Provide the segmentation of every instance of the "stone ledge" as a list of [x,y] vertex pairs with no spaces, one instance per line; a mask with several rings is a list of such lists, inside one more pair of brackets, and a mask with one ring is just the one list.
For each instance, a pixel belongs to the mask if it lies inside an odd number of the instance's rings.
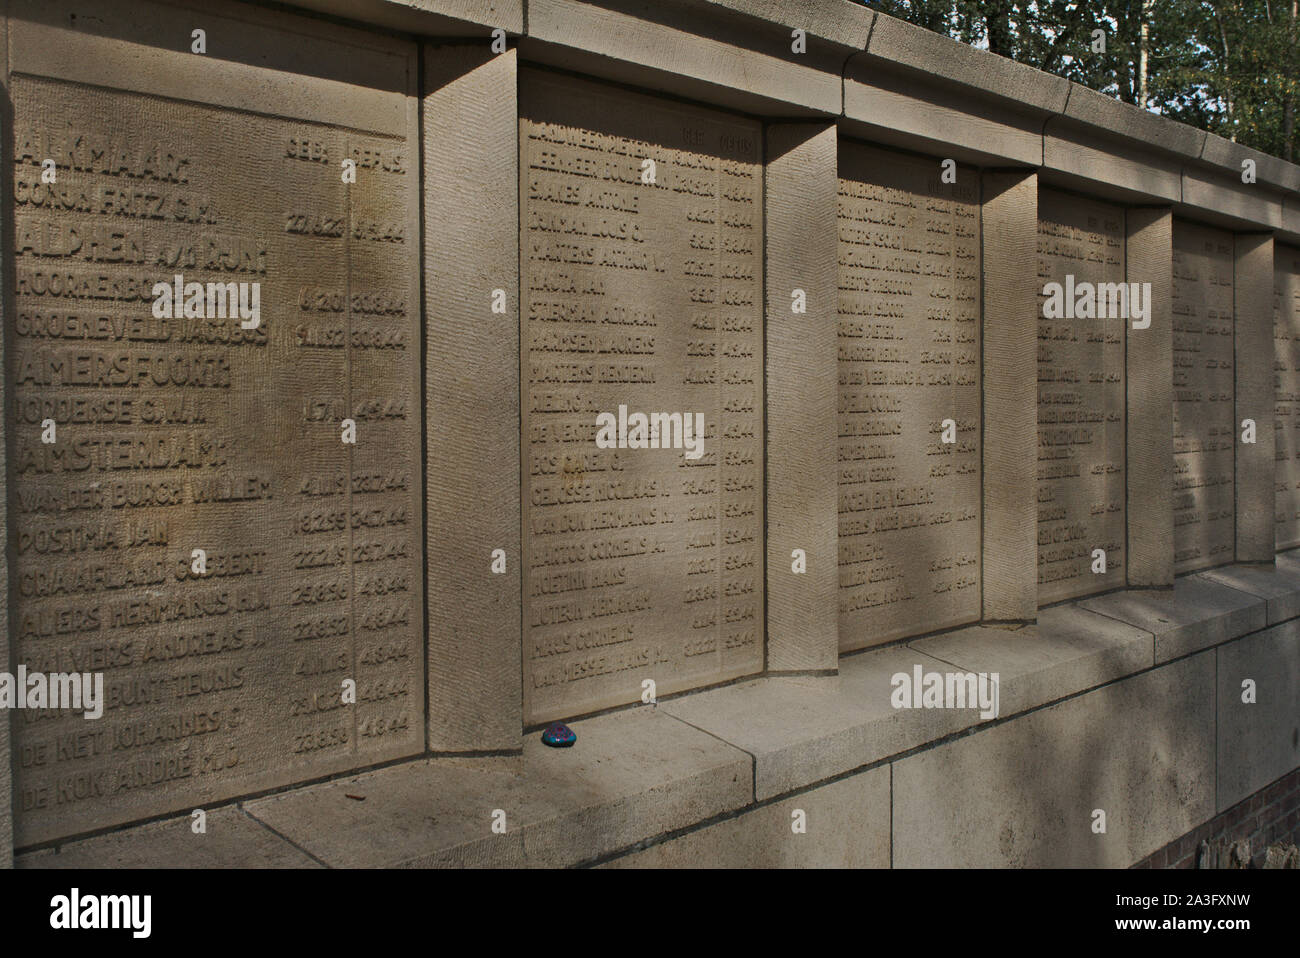
[[1216,582],[1266,601],[1267,625],[1271,626],[1300,615],[1300,559],[1279,557],[1274,566],[1232,566],[1200,573],[1201,578]]
[[[574,723],[579,745],[570,749],[548,749],[536,734],[528,737],[522,758],[426,759],[248,802],[247,812],[332,867],[565,867],[593,860],[653,835],[680,829],[741,808],[752,801],[752,762],[743,752],[647,706]],[[497,835],[490,830],[494,809],[505,811],[507,832]]]
[[681,3],[649,4],[628,0],[529,0],[527,34],[519,43],[520,56],[528,62],[550,65],[604,79],[707,102],[716,106],[770,116],[831,118],[842,112],[842,67],[849,50],[811,35],[807,54],[792,54],[789,28],[774,21],[735,13],[735,8],[751,4]]
[[[926,671],[999,672],[1002,707],[995,727],[1200,650],[1228,644],[1284,619],[1295,624],[1300,605],[1300,550],[1278,556],[1277,566],[1231,566],[1181,577],[1170,592],[1124,591],[1040,610],[1037,624],[1015,628],[974,626],[843,657],[838,676],[765,677],[573,723],[580,742],[574,749],[551,750],[530,734],[521,757],[464,758],[429,757],[208,811],[208,834],[195,836],[188,815],[19,855],[19,867],[518,867],[563,867],[603,861],[677,833],[683,850],[704,839],[694,830],[726,822],[751,814],[777,827],[789,809],[756,813],[805,790],[818,791],[843,775],[867,773],[983,724],[976,709],[893,709],[891,677],[919,665]],[[491,833],[493,809],[506,811],[507,833]],[[879,860],[864,848],[853,855]]]
[[910,674],[917,663],[927,671],[945,671],[945,663],[900,645],[841,658],[838,676],[818,677],[766,677],[669,701],[661,707],[668,713],[748,752],[754,759],[754,799],[762,801],[878,761],[974,725],[978,720],[975,712],[963,710],[895,710],[890,706],[891,676],[898,672]]
[[1173,590],[1129,590],[1080,601],[1079,606],[1154,634],[1154,660],[1157,664],[1194,653],[1266,627],[1266,604],[1263,599],[1231,588],[1196,573],[1177,579]]
[[1071,87],[1070,81],[1035,69],[1027,65],[954,40],[905,21],[878,13],[863,57],[855,58],[854,66],[866,75],[883,65],[906,72],[938,78],[980,95],[1006,101],[1041,118],[1062,113],[1066,109]]
[[1154,663],[1154,639],[1153,634],[1070,604],[1041,610],[1035,625],[1007,629],[977,626],[909,643],[911,647],[952,665],[959,671],[996,672],[1000,675],[1001,715],[1013,715],[1150,668]]
[[320,864],[233,805],[208,811],[205,833],[193,833],[191,816],[178,817],[67,843],[59,847],[22,854],[15,858],[16,868],[317,868]]

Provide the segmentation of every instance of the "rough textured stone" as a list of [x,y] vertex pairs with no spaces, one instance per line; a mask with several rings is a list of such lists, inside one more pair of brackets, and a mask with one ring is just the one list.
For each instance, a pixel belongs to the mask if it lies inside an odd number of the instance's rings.
[[865,55],[852,57],[845,68],[843,133],[881,144],[922,151],[937,156],[985,166],[1010,165],[1039,165],[1042,160],[1041,118],[1035,113],[1016,108],[1004,102],[970,98],[968,92],[927,78],[927,75],[880,69],[879,61]]
[[836,776],[978,723],[978,711],[962,709],[895,709],[891,704],[891,677],[899,672],[910,676],[915,664],[927,671],[944,671],[944,664],[911,648],[901,647],[868,652],[842,659],[838,677],[772,677],[700,693],[664,703],[661,708],[692,726],[706,731],[754,756],[756,799],[760,801]]
[[984,431],[983,442],[984,522],[982,578],[984,620],[1021,621],[1033,619],[1037,608],[1036,477],[1033,468],[1037,455],[1036,383],[1038,288],[1034,271],[1026,268],[1036,257],[1038,187],[1036,174],[987,172],[983,176],[983,251],[984,277],[983,330]]
[[[1217,811],[1224,810],[1300,766],[1300,623],[1294,620],[1218,648],[1218,776]],[[1244,703],[1246,679],[1254,683],[1254,704]]]
[[1173,319],[1171,299],[1173,213],[1167,208],[1128,209],[1126,216],[1127,236],[1126,261],[1128,283],[1150,283],[1150,326],[1135,331],[1130,321],[1127,336],[1127,494],[1128,586],[1143,588],[1172,586],[1174,581],[1173,548],[1174,525],[1173,424]]
[[[1103,287],[1125,290],[1125,229],[1123,208],[1045,188],[1039,193],[1037,267],[1043,292],[1037,306],[1037,523],[1038,601],[1040,605],[1124,586],[1128,559],[1125,537],[1125,345],[1128,334],[1127,296],[1102,294]],[[1092,316],[1075,316],[1077,287],[1096,289]],[[1046,293],[1050,284],[1056,284],[1055,302]],[[1097,549],[1105,571],[1099,571]]]
[[[11,869],[13,862],[13,791],[10,737],[10,723],[7,717],[0,718],[0,869]],[[7,548],[0,551],[0,622],[9,623],[9,552]],[[8,82],[8,19],[0,16],[0,80]],[[9,288],[9,271],[0,267],[0,316],[10,316],[12,294]],[[8,442],[8,416],[0,418],[0,473],[7,476]],[[6,670],[11,660],[10,628],[0,629],[0,662]],[[13,389],[6,376],[0,379],[0,401],[7,409],[10,405]],[[0,528],[9,529],[8,493],[0,495]],[[6,359],[8,334],[0,334],[0,370],[10,369]],[[7,262],[9,233],[0,229],[0,264]],[[0,142],[9,142],[8,124],[9,113],[0,113]],[[0,197],[6,207],[12,200],[8,182],[0,182]]]
[[1184,167],[1182,175],[1181,199],[1184,204],[1197,210],[1196,217],[1226,228],[1275,228],[1281,225],[1281,196],[1257,184],[1242,184],[1240,167],[1234,172],[1210,172],[1197,168]]
[[850,2],[827,3],[823,0],[703,0],[703,2],[716,8],[793,28],[803,29],[810,38],[814,38],[855,51],[864,49],[878,15],[872,10]]
[[[515,51],[494,56],[487,44],[426,47],[424,59],[424,141],[425,305],[426,314],[427,536],[429,611],[427,666],[429,695],[428,740],[431,750],[460,752],[521,748],[520,592],[522,555],[520,536],[519,325],[520,321],[517,62]],[[492,312],[494,289],[504,292],[506,313]],[[495,549],[504,552],[504,572],[493,572]],[[492,507],[466,508],[476,502]]]
[[1293,192],[1300,192],[1300,166],[1232,141],[1212,133],[1206,133],[1201,159],[1224,169],[1224,175],[1232,178],[1239,183],[1243,168],[1243,161],[1249,159],[1255,162],[1257,181],[1284,188]]
[[432,36],[463,36],[486,40],[492,29],[501,28],[513,35],[523,30],[525,0],[289,0],[292,5],[335,16],[344,17],[398,30]]
[[1209,580],[1266,600],[1267,606],[1267,625],[1273,625],[1300,615],[1300,569],[1289,562],[1257,566],[1235,565],[1209,570],[1198,575],[1202,579]]
[[[247,803],[247,812],[332,867],[561,867],[593,861],[643,841],[738,809],[752,800],[752,761],[743,752],[647,706],[572,724],[579,743],[570,749],[548,749],[535,735],[527,738],[522,758],[440,759],[416,761]],[[505,833],[492,832],[497,809],[504,811]],[[347,798],[350,793],[364,796],[364,802]]]
[[1300,408],[1296,408],[1300,401],[1300,248],[1278,244],[1275,248],[1273,320],[1274,354],[1274,382],[1273,386],[1274,422],[1275,543],[1277,548],[1285,549],[1300,545]]
[[98,836],[19,856],[15,864],[21,868],[119,869],[128,868],[320,868],[319,862],[236,807],[224,807],[207,812],[204,833],[193,832],[194,819],[189,815]]
[[1195,652],[1265,627],[1267,610],[1264,600],[1197,576],[1180,577],[1172,590],[1119,592],[1083,600],[1079,604],[1082,608],[1103,614],[1154,634],[1155,663],[1159,663]]
[[[1275,551],[1274,475],[1275,471],[1273,308],[1274,289],[1273,272],[1275,258],[1273,236],[1265,234],[1236,234],[1235,239],[1234,283],[1235,405],[1235,432],[1236,555],[1237,561],[1272,562]],[[1248,419],[1255,422],[1255,442],[1242,442],[1243,423]]]
[[[523,469],[524,722],[530,725],[640,700],[647,680],[659,696],[762,671],[764,643],[764,550],[763,181],[761,128],[751,120],[532,70],[523,81],[520,128],[524,312],[520,356],[528,377],[521,394]],[[830,429],[805,439],[819,457],[808,466],[829,468]],[[618,419],[618,448],[597,428],[601,415]],[[651,448],[633,446],[632,420],[641,417]],[[828,348],[819,371],[823,400],[833,356]],[[647,161],[655,163],[655,183],[641,182]],[[830,426],[825,408],[813,420]]]
[[[758,808],[631,853],[601,866],[607,868],[887,868],[890,864],[890,769],[881,766]],[[804,831],[797,833],[793,828],[801,811]]]
[[[13,225],[27,247],[15,260],[16,308],[28,316],[58,310],[110,318],[116,340],[66,344],[37,335],[12,336],[13,368],[63,368],[60,374],[23,377],[15,393],[36,419],[11,435],[15,463],[10,502],[39,503],[12,524],[18,592],[15,662],[45,673],[102,661],[107,708],[97,722],[72,711],[12,724],[18,763],[14,842],[24,846],[418,753],[423,747],[422,473],[420,424],[419,179],[415,44],[243,4],[212,3],[203,10],[210,56],[190,53],[193,10],[152,2],[98,4],[89,30],[81,2],[11,3],[8,94],[26,146],[10,174],[16,187]],[[260,326],[247,330],[208,292],[208,318],[154,313],[154,283],[216,281],[258,290]],[[59,184],[144,207],[150,195],[166,220],[110,215],[111,204],[81,209],[31,202],[46,154],[64,161]],[[81,422],[55,403],[119,404],[110,421]],[[88,284],[78,299],[48,296],[52,273]],[[43,409],[55,409],[59,443],[46,447],[38,438]],[[55,543],[62,536],[97,543],[70,555]],[[344,678],[356,681],[357,705],[342,710]],[[92,241],[75,257],[66,247],[74,229]],[[98,374],[74,377],[69,349]],[[340,442],[344,419],[356,422],[356,445]],[[355,184],[340,177],[344,158],[356,162]],[[194,573],[194,549],[205,552],[207,573]]]
[[[834,670],[838,659],[838,541],[835,521],[837,461],[836,427],[838,374],[836,366],[836,234],[825,227],[836,215],[837,132],[833,124],[770,124],[766,131],[767,157],[765,192],[767,321],[765,362],[767,399],[766,473],[767,517],[767,668],[771,671]],[[794,550],[804,550],[806,572],[793,572]],[[805,312],[793,312],[794,290],[803,290]]]
[[1071,85],[1068,81],[1042,73],[1017,62],[947,38],[908,22],[878,13],[867,47],[869,60],[885,62],[908,71],[939,77],[955,86],[965,87],[977,93],[1013,102],[1017,108],[1024,108],[1039,114],[1059,113],[1065,108]]
[[[893,860],[895,867],[1127,867],[1214,815],[1214,652],[1207,652],[1136,676],[899,760],[893,764]],[[1095,809],[1105,811],[1106,834],[1093,833]]]
[[1062,179],[1061,185],[1118,201],[1143,204],[1179,202],[1182,197],[1182,167],[1177,157],[1162,153],[1143,143],[1124,143],[1098,135],[1096,130],[1062,118],[1053,117],[1045,123],[1042,147],[1044,168],[1041,177],[1044,181]]
[[1232,562],[1235,551],[1234,450],[1237,443],[1234,402],[1233,234],[1175,219],[1173,232],[1174,394],[1174,567],[1176,574]]
[[[790,27],[733,15],[720,4],[703,5],[672,0],[651,5],[633,0],[600,0],[599,4],[572,0],[528,0],[527,33],[519,48],[530,59],[603,78],[759,114],[811,118],[838,115],[842,103],[841,76],[844,48],[811,38],[805,56],[791,53]],[[860,23],[871,15],[868,10],[849,14]]]
[[1137,629],[1101,615],[1068,605],[1040,610],[1036,624],[1015,628],[973,627],[911,642],[909,647],[953,666],[959,671],[999,673],[1000,717],[1006,717],[1137,672],[1153,664],[1153,636],[1147,631]]
[[1071,82],[1068,100],[1062,113],[1069,119],[1104,132],[1108,137],[1120,137],[1140,143],[1145,143],[1189,158],[1200,157],[1206,136],[1205,132]]
[[1293,198],[1289,195],[1284,198],[1282,203],[1281,226],[1277,234],[1279,239],[1291,244],[1300,244],[1300,197]]
[[981,404],[979,284],[980,268],[978,174],[967,166],[955,169],[956,183],[942,183],[938,163],[845,140],[840,144],[838,389],[839,648],[847,651],[978,620],[980,616],[980,506]]

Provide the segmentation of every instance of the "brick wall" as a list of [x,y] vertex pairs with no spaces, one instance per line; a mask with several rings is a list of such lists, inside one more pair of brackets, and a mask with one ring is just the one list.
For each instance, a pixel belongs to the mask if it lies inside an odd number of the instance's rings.
[[1262,867],[1266,848],[1275,843],[1300,845],[1300,769],[1296,769],[1136,864],[1134,868],[1195,868],[1197,861],[1197,851],[1202,841],[1232,843],[1243,839],[1249,842],[1252,868]]

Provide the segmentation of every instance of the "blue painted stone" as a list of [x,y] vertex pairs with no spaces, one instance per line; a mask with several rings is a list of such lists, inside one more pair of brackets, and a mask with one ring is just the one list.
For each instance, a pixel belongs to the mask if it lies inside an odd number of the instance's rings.
[[576,734],[567,726],[561,723],[553,723],[542,732],[542,743],[552,747],[571,747],[576,741]]

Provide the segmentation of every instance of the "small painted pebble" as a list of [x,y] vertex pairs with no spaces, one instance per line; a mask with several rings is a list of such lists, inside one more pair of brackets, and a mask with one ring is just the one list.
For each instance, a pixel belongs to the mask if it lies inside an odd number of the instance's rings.
[[548,746],[560,748],[572,746],[576,741],[576,734],[567,726],[561,723],[553,723],[542,732],[542,742]]

